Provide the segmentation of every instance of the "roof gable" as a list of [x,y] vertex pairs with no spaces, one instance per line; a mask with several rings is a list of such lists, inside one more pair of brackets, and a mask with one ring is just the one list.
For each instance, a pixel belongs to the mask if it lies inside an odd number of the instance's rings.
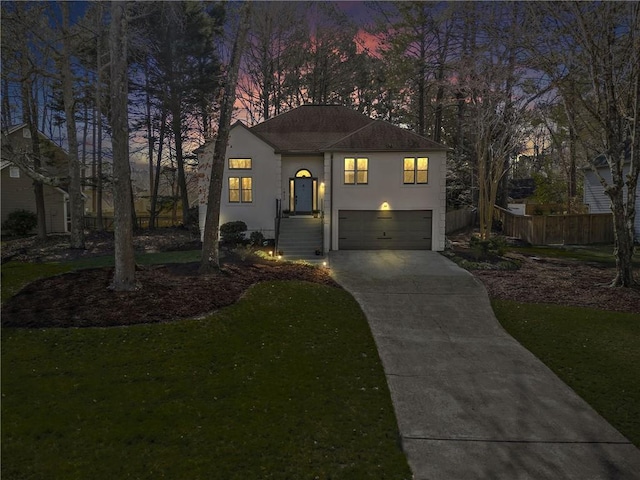
[[[56,176],[66,175],[68,168],[68,152],[39,130],[38,132],[40,155],[43,160],[42,166],[46,173]],[[28,152],[32,152],[33,148],[33,144],[28,127],[26,123],[23,123],[10,127],[2,133],[3,156],[5,161],[10,161],[12,153]],[[28,138],[19,132],[24,131],[29,133]]]

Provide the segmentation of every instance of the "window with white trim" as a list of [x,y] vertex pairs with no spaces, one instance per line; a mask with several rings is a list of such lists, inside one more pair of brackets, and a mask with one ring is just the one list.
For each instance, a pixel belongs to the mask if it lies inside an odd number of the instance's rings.
[[405,157],[403,161],[403,184],[428,184],[428,157]]
[[18,167],[14,166],[10,166],[9,169],[9,174],[10,178],[20,178],[20,170]]
[[362,158],[346,157],[344,160],[344,184],[368,184],[368,158]]
[[229,177],[229,203],[252,203],[253,201],[252,177]]

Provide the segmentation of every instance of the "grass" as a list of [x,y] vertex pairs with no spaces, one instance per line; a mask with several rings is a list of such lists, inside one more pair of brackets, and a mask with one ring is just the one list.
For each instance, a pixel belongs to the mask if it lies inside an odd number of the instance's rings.
[[[114,256],[105,256],[93,257],[71,261],[55,263],[28,263],[13,261],[2,266],[2,274],[1,297],[3,303],[25,286],[35,280],[80,269],[110,267],[114,265]],[[181,263],[196,262],[200,260],[201,250],[192,250],[190,251],[182,251],[136,254],[136,262],[141,265],[148,265],[170,263]]]
[[70,263],[49,263],[45,264],[39,263],[27,263],[12,261],[2,266],[1,301],[4,302],[10,298],[26,285],[38,279],[52,276],[64,273],[74,269]]
[[208,318],[164,324],[104,329],[2,329],[2,478],[58,479],[167,478],[209,479],[286,478],[357,479],[410,478],[411,474],[398,444],[397,427],[384,374],[364,315],[353,298],[341,289],[299,282],[267,282],[253,287],[240,302]]
[[640,447],[640,377],[637,372],[640,361],[640,320],[637,314],[613,312],[585,308],[550,305],[525,304],[509,301],[493,300],[492,305],[499,321],[509,333],[553,370],[557,375],[635,445]]

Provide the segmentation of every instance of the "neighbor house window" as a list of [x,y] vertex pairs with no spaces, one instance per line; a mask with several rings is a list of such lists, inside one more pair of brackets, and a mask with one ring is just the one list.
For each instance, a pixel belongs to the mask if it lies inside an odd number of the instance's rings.
[[229,203],[252,203],[253,199],[252,188],[252,177],[229,177]]
[[403,163],[403,184],[428,184],[428,157],[405,157]]
[[14,166],[10,166],[9,169],[10,178],[20,178],[20,170],[19,168]]
[[368,184],[368,158],[344,158],[344,184]]
[[229,169],[246,169],[244,170],[252,169],[252,159],[250,158],[229,158]]

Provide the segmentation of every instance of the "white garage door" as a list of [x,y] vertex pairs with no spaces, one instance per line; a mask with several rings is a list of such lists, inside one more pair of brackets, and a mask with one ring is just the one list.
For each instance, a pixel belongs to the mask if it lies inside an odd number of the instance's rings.
[[430,250],[432,243],[432,210],[412,210],[408,211],[392,210],[381,211],[363,210],[339,210],[339,242],[338,249],[343,250],[374,250],[381,249],[404,250]]

